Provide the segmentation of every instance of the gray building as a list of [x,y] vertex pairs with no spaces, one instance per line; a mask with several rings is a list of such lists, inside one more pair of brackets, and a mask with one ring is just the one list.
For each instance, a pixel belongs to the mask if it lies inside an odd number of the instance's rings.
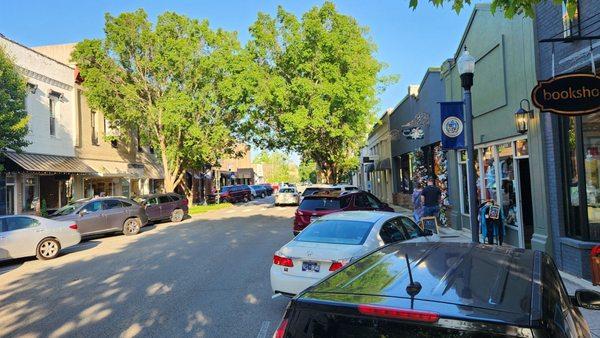
[[[591,279],[590,260],[589,254],[592,247],[600,244],[600,113],[576,117],[561,116],[550,113],[541,113],[545,148],[545,162],[547,173],[545,184],[548,190],[547,199],[538,202],[548,204],[548,219],[551,230],[551,252],[558,266],[564,271],[587,279]],[[543,80],[566,73],[599,73],[600,69],[600,0],[579,0],[577,13],[573,19],[569,18],[564,7],[545,0],[536,6],[535,33],[537,43],[537,80]],[[588,38],[596,36],[594,40]]]
[[419,85],[409,85],[407,94],[394,109],[390,116],[391,154],[393,161],[394,189],[395,203],[407,207],[412,207],[410,196],[416,184],[421,183],[429,177],[437,178],[446,174],[435,170],[438,168],[445,168],[445,165],[436,167],[436,151],[439,156],[441,150],[440,146],[441,134],[439,112],[439,102],[444,101],[444,88],[439,68],[429,68]]

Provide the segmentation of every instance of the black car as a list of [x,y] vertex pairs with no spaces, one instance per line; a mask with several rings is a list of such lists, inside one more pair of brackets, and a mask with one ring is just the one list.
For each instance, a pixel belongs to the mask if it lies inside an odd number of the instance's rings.
[[262,183],[264,184],[259,184],[262,185],[265,189],[266,191],[268,196],[270,196],[272,195],[274,190],[271,184],[269,183]]
[[568,295],[552,259],[544,253],[538,251],[464,243],[438,243],[405,243],[388,245],[365,256],[306,290],[292,300],[276,333],[276,337],[530,337],[590,337],[589,327],[578,308],[600,309],[600,292],[579,289],[573,297]]

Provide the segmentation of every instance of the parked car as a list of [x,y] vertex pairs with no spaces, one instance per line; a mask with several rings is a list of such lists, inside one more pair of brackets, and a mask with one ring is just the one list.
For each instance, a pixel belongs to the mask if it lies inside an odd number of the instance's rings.
[[267,190],[265,186],[261,185],[251,185],[250,187],[252,191],[252,196],[255,198],[263,198],[267,196]]
[[271,285],[273,292],[291,296],[295,295],[357,258],[384,245],[397,242],[432,241],[438,241],[439,237],[428,230],[423,231],[409,218],[397,213],[385,212],[350,211],[325,215],[312,223],[290,242],[286,244],[274,254],[273,262],[270,272]]
[[333,185],[332,189],[336,190],[347,191],[354,191],[359,190],[359,188],[355,186],[348,184],[337,184]]
[[145,195],[135,200],[145,207],[146,213],[148,220],[153,221],[169,220],[173,222],[181,222],[188,214],[188,199],[175,193],[170,193],[166,194],[161,194]]
[[298,192],[295,187],[288,187],[282,188],[275,194],[275,203],[274,201],[275,206],[284,205],[298,205],[299,203],[300,194]]
[[81,240],[81,236],[77,230],[77,225],[73,222],[63,222],[35,216],[25,215],[16,215],[14,216],[6,216],[0,217],[0,260],[34,256],[41,260],[45,260],[52,259],[58,256],[60,250],[78,244]]
[[277,337],[399,337],[574,337],[592,337],[589,328],[578,307],[595,310],[600,309],[600,293],[592,290],[578,290],[573,297],[568,295],[556,266],[548,255],[538,251],[465,243],[439,243],[401,243],[388,245],[356,261],[307,290],[292,300],[276,333]]
[[315,194],[317,192],[324,190],[329,189],[333,187],[332,185],[327,185],[322,184],[318,185],[312,185],[307,187],[303,190],[301,195],[300,197],[300,201],[302,201],[304,197]]
[[[247,185],[234,185],[232,186],[223,186],[219,192],[220,202],[228,202],[233,203],[242,202],[246,202],[252,199],[251,188]],[[212,194],[208,196],[208,203],[214,203],[217,195],[216,194]]]
[[140,232],[141,228],[148,223],[148,219],[144,207],[132,200],[121,197],[101,197],[86,200],[82,200],[68,204],[55,212],[50,217],[55,220],[76,222],[78,229],[82,236],[114,232],[121,232],[126,235],[134,235]]
[[341,211],[362,210],[395,212],[388,204],[380,201],[370,193],[363,191],[355,191],[323,190],[309,196],[304,197],[296,211],[294,220],[293,231],[295,236],[306,227],[311,222],[319,217],[335,212]]
[[259,185],[263,186],[266,189],[267,195],[270,196],[272,195],[274,191],[273,186],[269,183],[264,183]]

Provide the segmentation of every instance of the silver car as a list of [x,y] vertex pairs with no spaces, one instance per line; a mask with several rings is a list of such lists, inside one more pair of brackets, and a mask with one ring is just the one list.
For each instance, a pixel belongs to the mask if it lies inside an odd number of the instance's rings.
[[57,221],[35,216],[23,215],[16,215],[14,216],[6,216],[0,217],[0,260],[34,256],[42,260],[52,259],[58,256],[60,250],[78,244],[81,240],[81,236],[77,230],[77,225],[73,222],[69,222]]
[[275,206],[282,205],[298,205],[300,200],[299,194],[295,187],[288,187],[282,188],[275,194]]
[[76,222],[82,236],[92,235],[115,232],[121,232],[126,235],[134,235],[140,232],[141,228],[148,223],[148,218],[144,208],[135,201],[121,197],[101,197],[92,199],[73,202],[56,211],[56,212],[49,217],[55,220]]

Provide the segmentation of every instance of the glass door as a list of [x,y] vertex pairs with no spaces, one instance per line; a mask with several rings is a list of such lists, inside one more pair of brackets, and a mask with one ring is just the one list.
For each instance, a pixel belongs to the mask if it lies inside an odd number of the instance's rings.
[[11,215],[15,214],[15,184],[11,184],[6,186],[6,211],[7,215]]

